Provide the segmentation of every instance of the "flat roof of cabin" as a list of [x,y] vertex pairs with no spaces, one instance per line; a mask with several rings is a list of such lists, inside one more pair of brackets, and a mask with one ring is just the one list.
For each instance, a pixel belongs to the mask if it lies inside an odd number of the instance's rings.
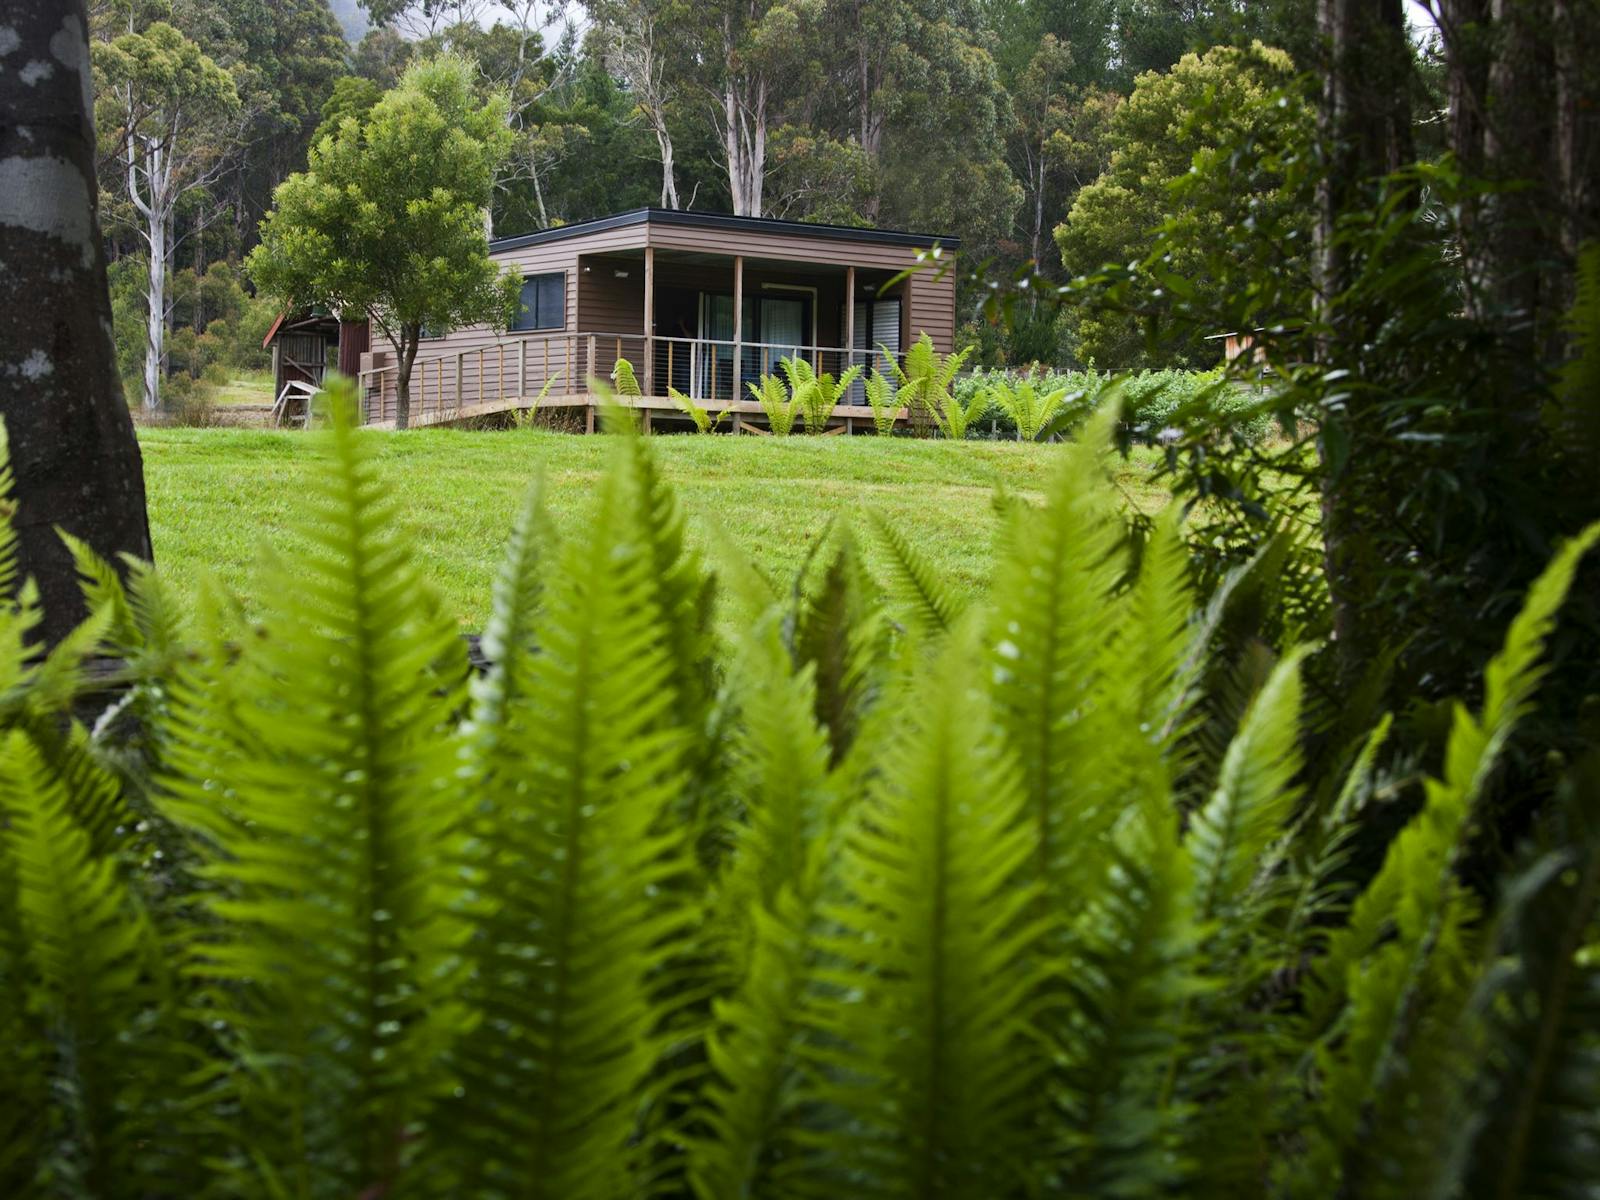
[[754,234],[810,237],[834,241],[850,241],[929,248],[936,244],[952,250],[959,249],[960,239],[953,236],[865,227],[846,226],[685,210],[647,207],[525,234],[493,239],[489,251],[496,252],[570,239],[604,231],[646,224],[685,226]]

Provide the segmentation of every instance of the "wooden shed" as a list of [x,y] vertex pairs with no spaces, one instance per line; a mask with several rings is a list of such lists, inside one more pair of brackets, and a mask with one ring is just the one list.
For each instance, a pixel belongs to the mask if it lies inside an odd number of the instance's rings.
[[312,397],[322,388],[329,368],[354,378],[361,373],[363,355],[370,350],[370,333],[368,321],[344,321],[325,313],[281,314],[266,335],[262,346],[271,350],[275,423],[303,421]]
[[[522,279],[521,312],[505,332],[481,326],[444,331],[422,341],[411,377],[411,422],[416,425],[521,406],[546,389],[557,399],[592,403],[586,381],[610,376],[619,357],[632,362],[648,408],[671,412],[668,387],[702,402],[734,405],[736,419],[748,397],[745,383],[775,370],[779,359],[798,354],[835,377],[850,364],[882,368],[926,331],[939,351],[952,350],[955,334],[955,237],[686,211],[647,208],[492,242],[491,258]],[[394,415],[394,350],[380,339],[364,364],[363,387],[369,421],[386,422]],[[865,405],[859,383],[847,399]],[[935,269],[924,268],[937,247]]]

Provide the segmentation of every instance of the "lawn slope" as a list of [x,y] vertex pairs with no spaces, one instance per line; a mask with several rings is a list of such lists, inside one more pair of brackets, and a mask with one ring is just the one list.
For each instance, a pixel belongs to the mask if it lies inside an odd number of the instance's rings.
[[[769,577],[788,582],[833,519],[853,522],[880,578],[882,555],[863,518],[873,508],[905,530],[949,579],[968,591],[985,585],[995,521],[992,498],[997,485],[1028,496],[1039,492],[1056,456],[1054,448],[1003,442],[951,442],[851,437],[778,439],[680,436],[655,438],[653,445],[686,510],[692,540],[710,553],[742,553]],[[381,436],[380,461],[403,504],[404,519],[424,568],[465,628],[479,629],[486,615],[491,580],[517,500],[541,466],[545,472],[552,516],[565,535],[580,535],[607,447],[606,438],[529,431],[473,432],[434,429]],[[314,450],[305,433],[222,429],[144,429],[140,431],[155,554],[164,574],[191,592],[207,573],[250,600],[258,548],[264,540],[286,554],[295,552],[290,527]],[[1120,471],[1131,502],[1151,508],[1164,499],[1148,482],[1152,459],[1138,456]]]

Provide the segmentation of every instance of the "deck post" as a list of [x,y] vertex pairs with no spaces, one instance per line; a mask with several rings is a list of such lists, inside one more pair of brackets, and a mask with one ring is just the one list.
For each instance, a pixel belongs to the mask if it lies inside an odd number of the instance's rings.
[[[455,358],[455,372],[454,389],[455,397],[453,406],[458,407],[464,390],[464,367],[465,351],[457,351]],[[441,395],[440,407],[442,412],[445,406]]]
[[736,403],[742,398],[742,350],[743,276],[744,259],[742,255],[735,255],[734,260],[733,303],[733,334],[734,348],[732,368],[730,398]]
[[518,343],[518,384],[517,395],[519,399],[527,394],[527,339],[520,339]]
[[852,364],[854,348],[855,294],[856,268],[852,265],[846,268],[845,298],[844,305],[844,348],[846,352],[844,364],[841,368],[841,373]]
[[586,378],[586,390],[592,391],[592,383],[597,379],[596,370],[596,335],[590,334],[587,339],[587,357],[585,374]]
[[654,247],[647,245],[644,250],[644,281],[643,316],[644,336],[643,391],[648,396],[655,395],[653,339],[654,320]]

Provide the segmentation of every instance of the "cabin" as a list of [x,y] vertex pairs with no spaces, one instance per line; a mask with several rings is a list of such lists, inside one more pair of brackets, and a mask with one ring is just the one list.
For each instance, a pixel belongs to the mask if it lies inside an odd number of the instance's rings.
[[[952,350],[955,333],[954,237],[677,210],[647,208],[490,242],[491,258],[522,278],[520,313],[506,331],[481,326],[436,332],[422,340],[411,375],[409,420],[413,426],[449,422],[530,406],[583,408],[592,429],[596,399],[589,381],[610,379],[619,358],[631,362],[643,396],[630,401],[646,422],[682,417],[669,388],[717,410],[731,409],[732,428],[759,432],[764,419],[745,385],[775,371],[784,356],[803,355],[817,371],[837,376],[852,363],[889,372],[889,362],[926,332],[941,353]],[[364,420],[391,426],[395,415],[395,352],[377,337],[360,364]],[[859,382],[836,411],[835,430],[851,433],[866,401]]]
[[312,400],[321,389],[330,368],[352,376],[357,374],[371,345],[368,321],[344,321],[324,311],[282,312],[264,337],[263,348],[270,350],[274,400],[272,418],[274,425],[306,423]]

